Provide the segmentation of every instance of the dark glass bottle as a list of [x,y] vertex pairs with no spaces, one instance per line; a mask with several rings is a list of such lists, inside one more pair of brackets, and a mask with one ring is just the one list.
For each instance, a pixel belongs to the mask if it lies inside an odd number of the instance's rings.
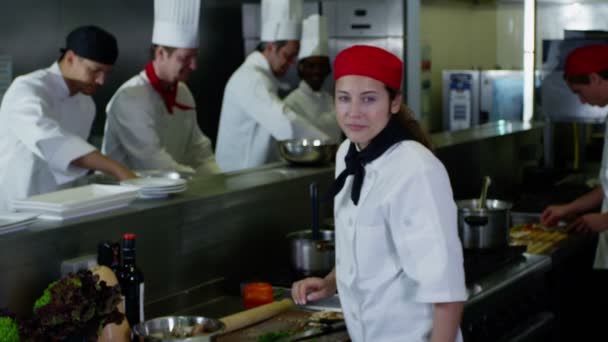
[[144,278],[143,274],[136,265],[136,251],[135,246],[136,238],[136,234],[124,234],[122,241],[122,263],[118,273],[118,278],[124,299],[126,316],[130,325],[133,326],[140,322],[144,321],[144,312],[143,308],[144,296]]
[[120,243],[108,241],[103,241],[98,244],[98,248],[97,263],[100,265],[106,266],[110,268],[117,276],[121,266],[120,259],[120,250],[121,248]]

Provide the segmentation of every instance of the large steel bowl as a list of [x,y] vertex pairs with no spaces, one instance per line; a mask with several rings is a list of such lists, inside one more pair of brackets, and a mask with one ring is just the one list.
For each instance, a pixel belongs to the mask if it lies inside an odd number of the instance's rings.
[[281,157],[292,164],[307,165],[315,165],[326,164],[334,161],[335,156],[338,146],[337,142],[317,139],[295,139],[291,140],[278,141],[278,147]]
[[[140,341],[149,342],[194,342],[215,341],[217,335],[221,334],[225,328],[225,324],[218,320],[201,316],[165,316],[142,322],[134,326],[133,330],[136,336],[138,336]],[[173,337],[172,333],[176,328],[181,331],[190,329],[198,324],[204,327],[205,334],[197,336],[187,337]]]

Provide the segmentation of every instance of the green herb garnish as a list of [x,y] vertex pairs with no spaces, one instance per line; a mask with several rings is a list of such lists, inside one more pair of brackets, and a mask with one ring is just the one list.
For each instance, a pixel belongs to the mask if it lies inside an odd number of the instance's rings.
[[280,340],[280,339],[288,337],[292,335],[292,332],[288,331],[278,331],[274,332],[269,332],[259,336],[257,341],[260,342],[275,342]]

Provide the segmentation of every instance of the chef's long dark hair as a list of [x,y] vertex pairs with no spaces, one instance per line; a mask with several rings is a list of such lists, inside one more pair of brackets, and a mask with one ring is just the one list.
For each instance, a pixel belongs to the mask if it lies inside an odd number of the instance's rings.
[[[413,111],[408,107],[402,103],[400,109],[398,113],[390,113],[396,115],[399,120],[404,127],[414,136],[414,140],[418,142],[429,149],[429,150],[433,151],[432,143],[430,137],[420,124],[415,118]],[[396,98],[399,93],[400,92],[385,85],[385,87],[388,92],[390,101],[392,101]]]

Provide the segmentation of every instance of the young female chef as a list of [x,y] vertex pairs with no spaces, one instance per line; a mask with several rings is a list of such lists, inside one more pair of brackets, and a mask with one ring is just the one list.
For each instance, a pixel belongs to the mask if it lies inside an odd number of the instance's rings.
[[431,152],[420,128],[400,103],[402,98],[398,91],[401,85],[402,63],[397,57],[382,49],[369,46],[354,46],[339,53],[334,63],[336,119],[348,139],[340,146],[336,159],[336,181],[334,185],[334,209],[336,233],[336,268],[324,278],[308,278],[294,283],[292,289],[295,303],[302,304],[332,295],[338,290],[350,337],[354,341],[448,341],[461,340],[459,326],[466,293],[461,246],[457,233],[457,213],[448,176],[442,164]]

